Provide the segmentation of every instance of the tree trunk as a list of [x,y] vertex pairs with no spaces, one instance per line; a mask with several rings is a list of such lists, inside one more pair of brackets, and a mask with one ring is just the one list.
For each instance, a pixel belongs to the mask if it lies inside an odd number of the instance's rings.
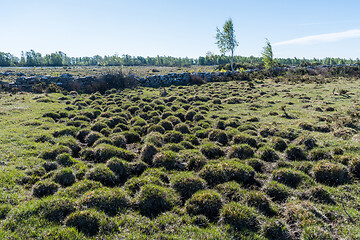
[[233,62],[233,55],[234,51],[232,49],[231,54],[231,65],[232,73],[234,73]]

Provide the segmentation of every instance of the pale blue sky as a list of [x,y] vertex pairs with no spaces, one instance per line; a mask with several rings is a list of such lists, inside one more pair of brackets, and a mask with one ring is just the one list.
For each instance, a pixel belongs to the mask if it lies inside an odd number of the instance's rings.
[[222,27],[225,21],[231,17],[233,21],[239,46],[235,51],[235,55],[250,56],[259,56],[267,37],[272,44],[275,57],[321,58],[330,57],[356,58],[360,56],[360,0],[260,0],[247,1],[237,0],[130,0],[30,0],[0,0],[0,52],[9,52],[19,57],[22,50],[27,51],[31,49],[44,54],[63,50],[68,56],[83,56],[125,54],[136,56],[153,56],[196,57],[203,56],[209,51],[220,54],[215,42],[216,27]]

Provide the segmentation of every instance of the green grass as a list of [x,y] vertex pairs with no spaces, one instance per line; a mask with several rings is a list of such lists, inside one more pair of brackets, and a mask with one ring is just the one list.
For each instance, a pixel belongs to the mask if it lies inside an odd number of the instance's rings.
[[[270,79],[254,81],[252,85],[245,81],[216,82],[197,86],[171,86],[166,88],[167,96],[161,96],[163,89],[141,88],[110,91],[106,94],[81,94],[77,95],[20,93],[13,95],[1,93],[0,101],[0,239],[45,239],[121,239],[275,239],[279,238],[320,239],[358,239],[360,235],[357,224],[360,220],[359,153],[360,79],[330,79],[327,83],[277,83]],[[340,89],[348,90],[347,94],[340,94]]]

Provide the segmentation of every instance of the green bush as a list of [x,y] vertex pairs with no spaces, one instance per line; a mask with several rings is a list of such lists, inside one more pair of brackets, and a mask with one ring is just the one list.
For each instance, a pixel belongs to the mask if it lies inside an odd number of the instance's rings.
[[111,216],[115,216],[119,211],[123,211],[130,206],[130,200],[125,191],[119,188],[108,188],[102,187],[104,188],[98,188],[94,190],[88,192],[83,195],[80,201],[80,204],[89,208],[94,208],[99,211],[103,211],[107,214]]
[[211,141],[215,141],[220,143],[221,144],[226,145],[228,142],[228,137],[225,131],[223,130],[217,129],[212,130],[209,134],[209,140]]
[[173,189],[152,184],[148,184],[141,187],[140,191],[136,197],[136,201],[139,207],[141,214],[150,217],[155,217],[163,212],[169,211],[175,206],[179,203],[179,197]]
[[132,195],[133,195],[138,192],[141,188],[143,186],[149,184],[153,184],[161,186],[165,186],[165,184],[163,180],[159,176],[147,175],[142,175],[139,177],[133,177],[126,181],[125,185],[124,185],[126,190]]
[[91,128],[92,131],[100,132],[102,129],[108,128],[108,125],[103,122],[97,122],[93,124]]
[[253,158],[251,158],[247,160],[247,164],[253,168],[256,172],[262,173],[265,167],[265,165],[264,161],[263,161],[259,159]]
[[52,195],[58,190],[59,186],[59,185],[53,182],[47,181],[42,181],[35,184],[32,189],[32,195],[36,197],[41,198],[47,196]]
[[270,240],[291,240],[294,238],[292,238],[290,230],[286,223],[285,223],[281,220],[275,219],[271,219],[265,223],[262,227],[262,232],[265,237]]
[[250,158],[254,156],[254,152],[252,148],[247,144],[238,144],[240,145],[235,145],[231,146],[228,153],[228,157],[230,158],[234,158],[243,159]]
[[343,165],[339,164],[332,163],[328,161],[324,160],[318,162],[313,169],[314,177],[317,182],[333,186],[344,184],[348,182],[349,180],[349,176],[348,171]]
[[74,227],[79,231],[89,236],[93,236],[97,234],[100,231],[101,223],[105,217],[104,216],[104,215],[94,210],[84,210],[82,211],[77,211],[70,214],[65,220],[65,225],[68,227]]
[[133,160],[135,158],[135,154],[133,152],[107,144],[101,144],[97,146],[96,146],[93,151],[94,151],[94,158],[95,162],[99,162],[101,163],[105,162],[109,159],[113,157],[118,157],[123,159],[129,161]]
[[207,163],[207,159],[197,150],[193,149],[195,150],[184,150],[179,152],[179,156],[180,161],[186,163],[187,170],[194,171],[198,171]]
[[86,178],[87,179],[99,182],[103,184],[105,186],[113,186],[116,184],[117,180],[116,176],[109,168],[102,164],[98,164],[87,172],[85,176]]
[[199,173],[199,176],[206,180],[209,185],[212,186],[222,183],[230,181],[235,181],[247,184],[250,184],[254,182],[254,178],[255,172],[253,168],[249,166],[239,162],[233,159],[232,160],[228,160],[215,163],[207,163]]
[[159,125],[152,125],[152,126],[148,128],[147,132],[149,133],[153,132],[157,132],[163,134],[165,133],[165,128],[163,126]]
[[329,151],[329,150],[318,148],[316,148],[311,150],[308,156],[309,160],[316,161],[327,159],[331,159],[332,157]]
[[260,148],[259,147],[258,153],[261,159],[267,162],[273,162],[279,159],[279,157],[275,150],[269,147],[270,146],[265,146]]
[[237,230],[251,230],[255,231],[258,229],[260,224],[258,218],[256,211],[252,208],[250,208],[240,203],[234,202],[230,202],[222,207],[221,212],[221,222],[225,224],[228,224],[233,228]]
[[126,162],[117,158],[111,158],[106,162],[106,166],[112,171],[115,173],[119,181],[125,181],[127,176],[127,167]]
[[66,166],[65,167],[71,166],[77,163],[77,161],[68,153],[63,153],[59,155],[56,158],[57,163],[62,166]]
[[65,127],[62,129],[54,132],[53,135],[53,136],[57,138],[58,137],[65,136],[69,135],[75,137],[77,133],[79,130],[78,128],[73,126],[68,126],[70,127]]
[[311,182],[311,180],[309,176],[304,173],[303,172],[287,168],[281,168],[276,170],[272,172],[273,178],[272,176],[273,180],[277,181],[293,188],[296,188],[300,183],[305,182]]
[[175,131],[171,131],[167,132],[164,136],[164,141],[167,143],[180,143],[184,138],[181,132]]
[[49,150],[44,151],[38,156],[46,160],[52,160],[56,159],[57,156],[63,153],[66,153],[71,154],[71,149],[68,147],[62,145],[58,145]]
[[163,167],[167,169],[168,170],[179,170],[184,168],[183,164],[179,161],[179,158],[178,158],[176,153],[168,150],[169,151],[165,151],[159,152],[153,157],[153,166],[156,167]]
[[192,195],[193,194],[199,190],[202,190],[206,188],[206,181],[197,176],[192,172],[182,172],[176,174],[171,177],[171,184],[172,188],[176,190],[180,195],[183,200],[185,200],[191,197]]
[[164,120],[166,120],[172,123],[173,127],[174,126],[178,124],[181,123],[181,119],[175,116],[171,115],[169,116]]
[[207,217],[210,221],[214,221],[218,219],[220,210],[223,204],[222,202],[221,195],[217,192],[213,190],[201,190],[193,194],[191,198],[186,201],[185,207],[187,212],[191,215],[203,215]]
[[166,131],[171,130],[173,130],[173,125],[170,121],[166,120],[161,120],[158,124],[163,127]]
[[291,195],[291,190],[286,186],[278,182],[274,181],[271,181],[267,183],[264,188],[264,191],[273,201],[278,202],[285,202],[287,198]]
[[190,111],[186,112],[185,117],[186,120],[191,121],[192,121],[194,117],[196,114],[197,113],[193,110],[188,110]]
[[306,160],[306,157],[304,151],[300,148],[296,146],[290,146],[286,149],[285,154],[287,158],[287,159],[295,161],[302,160]]
[[225,155],[224,151],[221,148],[221,147],[214,143],[208,143],[201,145],[200,150],[208,159],[217,159]]
[[149,164],[152,164],[152,161],[154,156],[158,151],[156,147],[154,145],[150,144],[145,144],[142,148],[140,155],[140,160],[145,162]]
[[64,187],[66,187],[70,186],[75,183],[75,176],[71,168],[64,168],[55,173],[54,178],[54,182],[58,183],[59,184]]
[[58,164],[55,162],[46,162],[43,164],[43,168],[44,168],[46,172],[50,172],[57,169],[58,168]]

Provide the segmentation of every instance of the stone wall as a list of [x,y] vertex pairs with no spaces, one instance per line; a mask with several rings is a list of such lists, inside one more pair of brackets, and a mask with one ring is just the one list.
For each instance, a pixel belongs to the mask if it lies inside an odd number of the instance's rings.
[[[34,76],[28,77],[21,75],[17,78],[15,82],[11,83],[0,82],[3,89],[17,89],[21,91],[32,91],[32,87],[37,84],[49,85],[51,83],[57,84],[59,86],[67,90],[73,90],[90,89],[89,85],[90,86],[102,81],[102,76],[90,76],[75,78],[70,74],[63,74],[59,77],[45,76]],[[138,77],[133,75],[129,77],[135,78],[135,85],[139,86],[150,87],[162,87],[174,85],[187,85],[191,83],[198,82],[209,82],[216,81],[217,78],[230,76],[231,72],[227,72],[213,72],[187,73],[189,72],[181,73],[171,73],[164,75],[157,75],[147,76],[143,78]]]

